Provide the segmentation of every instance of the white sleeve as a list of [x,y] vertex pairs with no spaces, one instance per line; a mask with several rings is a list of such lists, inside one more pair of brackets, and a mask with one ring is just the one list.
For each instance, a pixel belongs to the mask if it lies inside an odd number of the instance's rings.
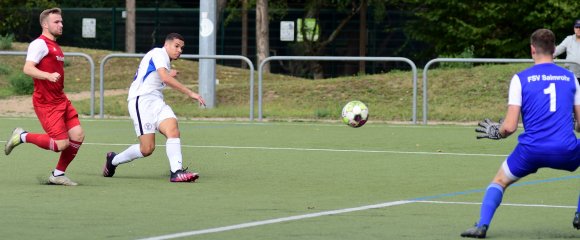
[[577,82],[575,77],[574,81],[576,86],[576,90],[574,100],[574,105],[580,105],[580,86],[578,82],[578,80]]
[[165,68],[168,70],[170,70],[170,63],[169,58],[166,52],[165,48],[160,48],[156,51],[155,51],[151,58],[155,67],[155,71],[156,70],[160,68]]
[[511,81],[509,89],[509,96],[508,105],[514,105],[521,106],[522,104],[522,88],[520,80],[518,76],[519,75],[514,75]]
[[48,46],[47,48],[46,42],[40,39],[35,39],[37,40],[32,41],[29,46],[27,52],[26,61],[30,61],[34,62],[38,64],[48,53]]

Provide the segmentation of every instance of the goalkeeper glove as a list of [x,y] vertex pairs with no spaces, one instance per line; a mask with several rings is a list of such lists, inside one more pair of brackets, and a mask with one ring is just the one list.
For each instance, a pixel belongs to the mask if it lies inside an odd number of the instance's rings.
[[483,133],[476,136],[477,139],[486,138],[497,140],[503,138],[501,135],[499,130],[501,125],[503,121],[501,118],[499,122],[496,122],[493,121],[488,118],[487,118],[477,124],[480,126],[475,129],[476,132]]

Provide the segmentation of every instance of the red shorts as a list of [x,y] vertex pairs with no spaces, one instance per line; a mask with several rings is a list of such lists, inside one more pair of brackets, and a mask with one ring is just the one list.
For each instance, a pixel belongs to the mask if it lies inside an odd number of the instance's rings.
[[48,135],[52,138],[56,140],[63,140],[69,138],[68,133],[69,130],[74,127],[80,125],[80,122],[78,118],[78,113],[69,100],[63,102],[56,105],[42,106],[34,106],[34,109],[39,120],[43,128]]

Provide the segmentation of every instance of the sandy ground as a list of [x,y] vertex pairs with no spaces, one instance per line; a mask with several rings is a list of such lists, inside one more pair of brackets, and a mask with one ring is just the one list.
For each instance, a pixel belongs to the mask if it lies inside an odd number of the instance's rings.
[[[32,97],[29,95],[26,96],[15,96],[5,99],[0,99],[0,116],[13,117],[36,117],[32,104]],[[67,94],[68,98],[73,101],[89,99],[91,95],[89,91],[84,92]],[[105,93],[106,96],[110,96],[126,94],[128,90],[124,89],[117,89],[113,90],[106,90]],[[99,92],[96,92],[94,96],[99,97]]]

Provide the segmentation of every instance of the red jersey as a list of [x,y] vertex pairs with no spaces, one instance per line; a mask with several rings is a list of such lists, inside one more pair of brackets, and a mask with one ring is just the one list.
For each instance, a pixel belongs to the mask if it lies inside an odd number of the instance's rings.
[[36,68],[42,71],[49,73],[58,72],[61,76],[57,82],[53,82],[46,80],[41,80],[33,78],[34,82],[33,104],[36,106],[51,105],[61,103],[68,100],[63,90],[64,88],[64,55],[60,47],[57,42],[47,38],[43,34],[29,45],[26,60],[37,63]]

